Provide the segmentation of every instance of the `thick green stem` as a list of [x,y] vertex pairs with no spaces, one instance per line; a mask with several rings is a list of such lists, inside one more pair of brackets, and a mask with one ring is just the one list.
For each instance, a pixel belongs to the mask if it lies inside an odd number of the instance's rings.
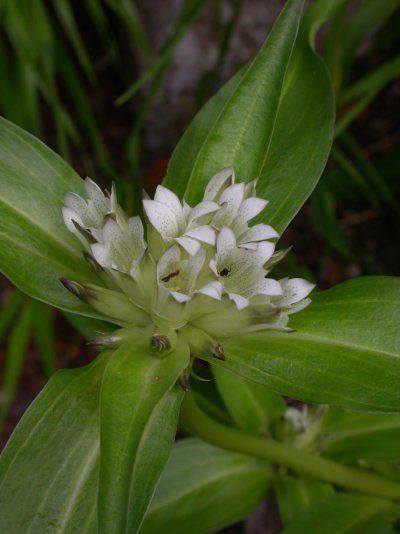
[[265,438],[244,433],[238,430],[221,424],[207,416],[197,405],[192,395],[187,393],[183,402],[181,412],[181,422],[188,431],[208,442],[223,448],[253,456],[291,469],[300,474],[311,476],[323,480],[372,495],[400,501],[400,485],[388,479],[354,468],[342,465],[318,456],[307,453],[293,447],[270,438]]

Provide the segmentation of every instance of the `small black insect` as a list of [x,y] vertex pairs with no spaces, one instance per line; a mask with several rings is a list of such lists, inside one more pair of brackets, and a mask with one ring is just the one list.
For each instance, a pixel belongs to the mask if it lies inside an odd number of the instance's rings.
[[229,275],[231,271],[231,269],[226,267],[220,271],[219,274],[220,276],[225,277],[229,276]]
[[170,274],[166,276],[161,278],[162,281],[166,283],[170,281],[170,279],[179,275],[180,271],[181,270],[176,270],[178,271],[173,272]]

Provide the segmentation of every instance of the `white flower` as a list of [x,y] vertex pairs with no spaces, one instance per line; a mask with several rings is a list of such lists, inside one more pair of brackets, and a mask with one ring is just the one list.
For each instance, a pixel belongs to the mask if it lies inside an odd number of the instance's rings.
[[249,299],[254,296],[259,294],[271,296],[282,295],[282,289],[280,285],[277,281],[265,278],[266,272],[263,266],[270,258],[274,250],[274,245],[269,242],[264,242],[257,244],[257,247],[253,249],[241,248],[237,246],[235,235],[231,229],[226,226],[223,226],[217,238],[217,252],[215,258],[209,261],[209,265],[224,290],[228,295],[236,304],[239,310],[249,305]]
[[263,241],[269,239],[278,237],[278,234],[271,226],[263,224],[258,224],[252,227],[248,227],[248,222],[254,218],[262,212],[268,203],[266,200],[256,197],[255,191],[257,179],[247,184],[241,183],[235,183],[234,169],[228,168],[222,170],[213,177],[208,184],[205,192],[203,201],[211,200],[218,203],[221,207],[213,216],[210,222],[211,226],[220,229],[224,226],[229,226],[235,234],[239,245],[249,248],[256,248],[255,242]]
[[[73,233],[86,245],[89,241],[90,235],[85,236],[84,232],[85,230],[89,232],[102,226],[105,216],[111,212],[111,203],[110,199],[106,197],[98,186],[90,178],[86,178],[84,184],[88,199],[84,200],[75,193],[66,193],[64,200],[67,207],[62,208],[63,218],[67,228]],[[81,232],[77,227],[78,225],[81,229]]]
[[300,409],[293,407],[288,407],[284,414],[284,418],[291,424],[293,431],[304,431],[307,427],[309,423],[309,413],[307,405],[303,405]]
[[145,199],[143,202],[145,212],[151,224],[156,229],[167,244],[171,244],[175,241],[181,245],[189,254],[194,255],[199,251],[202,243],[214,245],[216,238],[216,233],[214,229],[208,225],[200,223],[203,218],[221,208],[217,203],[209,201],[205,201],[192,208],[185,202],[182,204],[176,194],[161,185],[157,187],[154,200]]
[[311,301],[307,297],[314,286],[300,278],[276,280],[266,277],[271,268],[285,255],[286,251],[275,252],[275,244],[269,240],[278,236],[274,229],[262,223],[249,227],[249,222],[265,208],[267,201],[256,197],[256,180],[247,184],[235,183],[233,169],[224,169],[212,178],[206,188],[203,200],[193,208],[181,201],[173,192],[162,186],[157,187],[154,200],[144,198],[143,205],[148,221],[146,243],[144,226],[139,216],[129,218],[118,204],[114,187],[110,195],[106,195],[89,179],[85,180],[86,200],[73,193],[66,194],[63,215],[67,228],[79,238],[85,249],[85,257],[98,274],[99,286],[85,286],[63,279],[65,287],[91,304],[96,314],[120,326],[144,326],[154,330],[158,347],[167,347],[179,335],[184,336],[194,352],[211,351],[220,357],[219,340],[257,330],[288,330],[289,315],[304,308]]

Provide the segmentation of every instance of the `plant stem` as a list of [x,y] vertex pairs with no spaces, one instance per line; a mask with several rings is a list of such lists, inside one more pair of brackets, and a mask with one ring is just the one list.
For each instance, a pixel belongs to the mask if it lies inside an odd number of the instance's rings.
[[374,496],[388,498],[393,500],[400,501],[400,485],[388,479],[351,467],[346,466],[318,456],[307,453],[293,447],[270,438],[265,438],[245,433],[239,430],[223,425],[212,419],[198,407],[191,393],[187,393],[183,402],[180,417],[182,423],[188,431],[208,442],[223,448],[253,456],[291,469],[300,474],[307,475],[348,488],[354,489]]

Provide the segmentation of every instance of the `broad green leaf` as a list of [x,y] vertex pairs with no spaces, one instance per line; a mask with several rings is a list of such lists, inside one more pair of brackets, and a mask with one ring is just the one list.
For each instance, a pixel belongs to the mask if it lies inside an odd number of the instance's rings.
[[308,534],[312,533],[325,534],[384,534],[389,533],[393,524],[400,514],[400,509],[399,505],[388,501],[367,497],[352,495],[336,494],[317,502],[309,508],[294,516],[292,524],[283,530],[281,534]]
[[320,428],[321,436],[318,442],[318,447],[322,454],[333,458],[338,461],[349,462],[360,460],[400,460],[400,450],[395,444],[400,443],[400,415],[390,414],[356,413],[333,408],[328,409]]
[[182,390],[176,383],[179,377],[189,364],[189,351],[186,344],[181,343],[169,354],[164,358],[159,358],[150,352],[148,337],[138,334],[137,339],[133,338],[123,344],[115,352],[106,369],[102,384],[101,395],[101,452],[98,521],[99,534],[133,534],[138,531],[169,453],[174,440],[181,401],[183,396]]
[[219,392],[230,415],[237,426],[245,431],[260,434],[268,434],[270,429],[270,424],[284,413],[286,405],[283,399],[269,388],[259,384],[245,380],[241,377],[219,367],[213,366],[213,375]]
[[257,188],[258,194],[270,201],[263,217],[279,231],[283,231],[312,191],[324,167],[330,148],[334,117],[333,98],[329,78],[325,68],[320,60],[310,48],[306,32],[298,41],[293,52],[293,47],[297,32],[302,3],[294,0],[287,3],[263,47],[252,63],[241,71],[215,96],[204,107],[194,119],[173,154],[164,184],[191,203],[200,200],[206,183],[214,173],[225,167],[234,166],[239,181],[247,181],[259,177]]
[[33,297],[66,310],[92,315],[92,311],[63,287],[59,281],[60,277],[95,283],[97,279],[83,258],[81,248],[78,241],[65,227],[62,219],[61,210],[64,196],[68,191],[83,192],[83,182],[68,164],[37,139],[31,135],[4,119],[0,119],[0,269],[19,289]]
[[274,487],[278,505],[281,520],[284,526],[289,525],[298,512],[309,507],[316,502],[335,492],[331,484],[308,477],[301,478],[289,475],[283,475],[277,474],[274,481]]
[[177,442],[174,446],[139,534],[189,534],[198,534],[215,531],[246,517],[266,496],[271,483],[271,471],[268,465],[246,456],[217,448],[197,439],[191,438]]
[[392,277],[365,277],[346,282],[324,292],[312,294],[312,303],[308,308],[290,317],[289,326],[295,330],[289,333],[266,331],[231,339],[224,343],[225,361],[209,360],[244,377],[267,385],[283,394],[310,402],[335,404],[354,409],[393,412],[400,412],[400,338],[398,331],[400,312],[400,279]]
[[95,533],[95,510],[98,470],[99,440],[99,399],[101,379],[110,354],[105,353],[88,366],[79,369],[58,371],[51,379],[27,411],[11,437],[0,459],[0,531],[9,534],[41,534],[48,532],[64,534]]

